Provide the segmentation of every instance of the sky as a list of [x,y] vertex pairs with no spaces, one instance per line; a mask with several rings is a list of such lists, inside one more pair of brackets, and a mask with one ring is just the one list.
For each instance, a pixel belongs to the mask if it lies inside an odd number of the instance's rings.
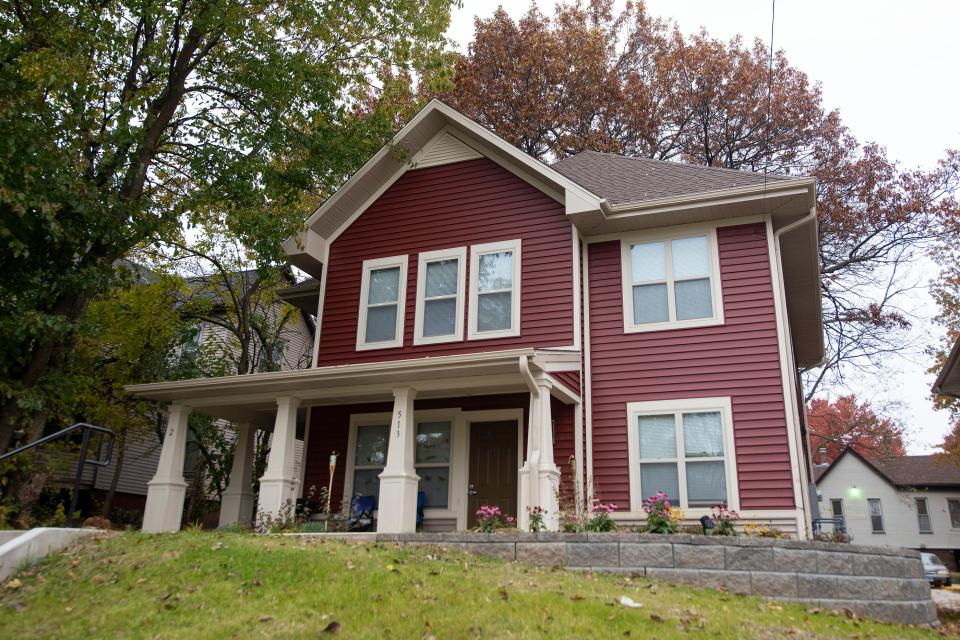
[[[960,148],[960,84],[958,77],[957,27],[960,23],[960,2],[922,1],[779,0],[775,7],[774,47],[784,50],[790,63],[821,84],[826,107],[839,110],[843,120],[861,142],[874,141],[886,147],[890,156],[907,168],[932,168],[947,148]],[[907,427],[908,454],[930,453],[948,430],[948,416],[933,409],[928,394],[935,375],[925,373],[930,361],[922,352],[907,353],[889,363],[888,375],[849,379],[839,393],[854,392],[861,398],[880,403],[899,403],[892,411]],[[674,20],[685,34],[705,29],[713,36],[727,40],[740,33],[748,41],[758,38],[770,42],[771,0],[647,0],[650,14]],[[528,9],[530,2],[498,2],[494,0],[463,0],[463,8],[454,11],[448,35],[464,52],[472,38],[474,16],[489,17],[500,3],[515,19]],[[925,345],[937,340],[943,333],[930,321],[937,309],[924,286],[913,293],[907,304],[915,317],[912,337]],[[911,277],[923,285],[938,274],[934,263],[925,261],[915,266]],[[545,14],[552,14],[554,0],[536,2]]]

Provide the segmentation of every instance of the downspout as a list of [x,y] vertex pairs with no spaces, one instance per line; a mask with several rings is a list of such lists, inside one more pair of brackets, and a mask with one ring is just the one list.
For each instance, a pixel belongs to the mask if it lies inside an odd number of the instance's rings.
[[[804,463],[807,486],[801,486],[801,502],[804,510],[806,535],[812,535],[811,520],[814,516],[810,488],[813,476],[811,463],[808,451],[808,442],[801,428],[801,422],[806,423],[806,407],[801,405],[800,401],[802,397],[799,386],[797,392],[801,397],[796,397],[790,390],[784,389],[785,396],[789,393],[796,410],[796,419],[794,428],[795,436],[795,445],[798,449],[798,459]],[[811,207],[806,215],[774,232],[774,241],[781,281],[783,277],[781,246],[780,242],[783,235],[800,227],[811,223],[816,225],[816,207]],[[784,299],[782,315],[786,322],[789,329],[789,322]],[[799,377],[796,373],[795,363],[791,362],[792,372],[799,385]],[[788,351],[793,357],[793,349],[792,344],[787,344]],[[789,332],[791,339],[793,332]]]

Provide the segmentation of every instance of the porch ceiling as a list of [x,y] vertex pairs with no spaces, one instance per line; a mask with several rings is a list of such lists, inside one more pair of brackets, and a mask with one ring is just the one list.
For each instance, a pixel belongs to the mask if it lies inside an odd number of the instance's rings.
[[521,357],[527,356],[531,369],[544,372],[579,370],[580,356],[579,351],[519,349],[493,352],[313,368],[309,369],[132,385],[127,387],[127,391],[143,398],[186,405],[200,412],[235,422],[248,422],[263,427],[272,427],[276,411],[276,398],[293,395],[301,400],[301,407],[321,405],[392,401],[394,387],[409,387],[417,390],[417,398],[429,398],[523,392],[528,391],[519,364]]

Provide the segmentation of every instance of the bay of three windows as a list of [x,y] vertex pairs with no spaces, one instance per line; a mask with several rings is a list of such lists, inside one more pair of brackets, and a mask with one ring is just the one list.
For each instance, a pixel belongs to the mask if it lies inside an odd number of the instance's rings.
[[[498,338],[519,335],[520,257],[520,239],[503,242],[472,245],[470,249],[469,289],[466,282],[467,266],[467,246],[421,253],[418,257],[414,344],[428,344],[463,340],[464,311],[469,294],[468,339]],[[357,349],[401,347],[403,343],[408,255],[363,261],[363,269],[357,343]]]

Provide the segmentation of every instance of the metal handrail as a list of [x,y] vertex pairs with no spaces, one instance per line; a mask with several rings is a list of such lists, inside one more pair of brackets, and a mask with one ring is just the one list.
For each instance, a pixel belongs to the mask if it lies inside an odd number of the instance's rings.
[[[82,478],[83,471],[86,464],[103,467],[108,466],[111,462],[115,434],[111,429],[96,425],[81,422],[39,439],[0,455],[0,462],[4,461],[31,449],[61,438],[77,430],[83,430],[81,449],[73,486],[70,509],[67,515],[66,527],[72,527],[78,499],[79,488]],[[106,457],[95,460],[86,460],[91,431],[103,434],[107,437]]]

